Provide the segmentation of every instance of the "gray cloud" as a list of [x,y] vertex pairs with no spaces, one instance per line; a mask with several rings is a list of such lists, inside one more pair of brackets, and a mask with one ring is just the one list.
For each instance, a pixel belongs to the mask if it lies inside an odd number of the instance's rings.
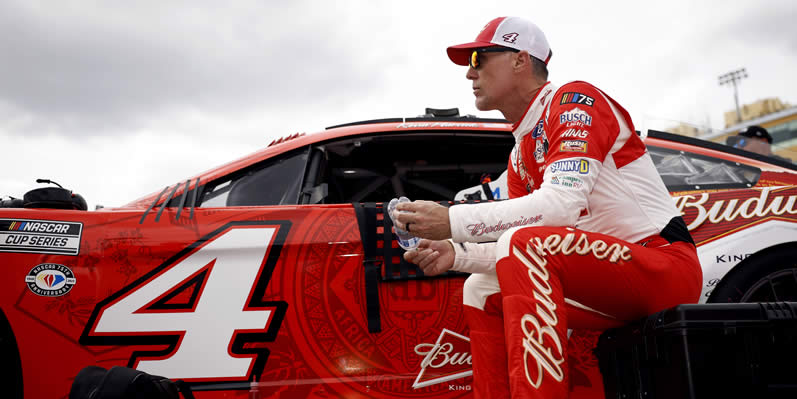
[[118,134],[147,126],[151,121],[167,119],[172,112],[188,109],[206,114],[254,112],[259,109],[277,114],[291,103],[333,103],[343,93],[353,96],[384,84],[381,69],[363,59],[367,54],[359,49],[355,32],[348,32],[321,11],[313,14],[308,6],[251,3],[249,9],[194,6],[194,1],[172,6],[154,2],[113,3],[114,7],[95,4],[81,7],[71,2],[39,6],[26,1],[0,3],[0,53],[4,54],[0,68],[0,104],[5,104],[5,112],[0,111],[0,130],[14,122],[12,134],[56,133],[74,136]]
[[757,4],[747,10],[748,12],[742,14],[719,29],[715,36],[729,38],[748,45],[782,47],[784,51],[793,53],[797,51],[797,24],[795,24],[795,16],[797,16],[797,2],[791,1],[765,1]]

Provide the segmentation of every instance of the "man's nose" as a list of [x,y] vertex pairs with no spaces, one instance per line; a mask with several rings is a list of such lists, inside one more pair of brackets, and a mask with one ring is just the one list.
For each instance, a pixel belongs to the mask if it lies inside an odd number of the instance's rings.
[[466,73],[466,79],[471,80],[475,80],[478,76],[478,72],[473,68],[469,66],[468,65],[468,69]]

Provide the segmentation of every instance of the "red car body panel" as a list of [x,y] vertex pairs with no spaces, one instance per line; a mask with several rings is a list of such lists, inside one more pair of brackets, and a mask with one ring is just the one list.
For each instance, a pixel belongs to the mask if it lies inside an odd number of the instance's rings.
[[[1,291],[5,313],[14,329],[21,352],[23,370],[41,370],[42,376],[25,375],[27,381],[40,381],[25,384],[25,397],[64,397],[74,377],[83,366],[94,364],[109,368],[114,365],[137,366],[139,360],[168,357],[184,347],[170,343],[147,345],[135,339],[143,334],[96,334],[92,328],[102,301],[145,285],[155,276],[181,262],[189,245],[214,239],[225,226],[251,222],[264,226],[279,225],[285,238],[273,265],[264,265],[264,271],[272,273],[259,299],[277,313],[258,331],[270,336],[247,343],[246,348],[259,353],[264,364],[258,389],[265,398],[281,392],[286,397],[322,396],[357,397],[397,397],[402,391],[413,397],[432,393],[444,397],[458,397],[467,392],[442,392],[440,386],[412,389],[424,358],[415,352],[417,345],[433,346],[444,328],[460,332],[467,332],[461,315],[462,277],[381,286],[382,333],[370,333],[364,322],[362,248],[357,222],[351,205],[275,207],[266,212],[247,208],[197,210],[194,220],[176,220],[174,211],[167,209],[156,223],[154,212],[140,225],[141,211],[88,212],[66,211],[55,217],[51,211],[27,210],[16,212],[27,220],[82,220],[81,257],[59,255],[3,254],[4,264],[36,266],[47,263],[65,265],[74,271],[76,283],[67,296],[48,298],[35,295],[24,285],[14,284]],[[465,372],[469,370],[468,341],[456,342],[460,364],[428,366],[424,377],[432,380],[439,372]],[[250,380],[252,370],[247,375],[230,378],[182,378],[191,382],[231,383]],[[172,305],[189,304],[194,288],[190,286],[165,302]],[[6,275],[11,282],[25,281],[27,267],[16,267]],[[199,397],[239,396],[247,391],[207,392]],[[146,335],[170,342],[180,334],[155,332]],[[210,346],[228,347],[231,343],[221,340],[193,350],[207,352]],[[160,312],[176,313],[184,310],[160,307]],[[154,351],[157,355],[135,355]],[[248,282],[251,290],[257,281]]]
[[[0,290],[0,307],[12,328],[20,356],[25,398],[65,398],[76,373],[87,365],[136,367],[191,382],[198,398],[245,397],[454,398],[471,396],[469,340],[462,313],[462,275],[434,278],[402,279],[378,283],[379,328],[370,325],[366,265],[371,261],[364,248],[362,218],[353,204],[193,208],[161,207],[160,190],[120,208],[85,211],[0,208],[0,238],[10,246],[0,252],[5,277]],[[754,188],[679,191],[673,193],[698,246],[708,245],[753,227],[797,220],[797,173],[792,169],[741,155],[650,137],[647,144],[748,165],[763,170]],[[398,122],[355,125],[297,137],[191,178],[170,188],[175,199],[200,185],[300,147],[339,139],[399,132],[448,131],[509,132],[510,125],[487,122]],[[582,352],[569,354],[575,368],[590,361]],[[60,240],[62,254],[40,249],[54,247],[47,237]],[[723,276],[734,264],[714,273]],[[50,290],[57,278],[61,291]],[[713,286],[705,287],[707,297]]]

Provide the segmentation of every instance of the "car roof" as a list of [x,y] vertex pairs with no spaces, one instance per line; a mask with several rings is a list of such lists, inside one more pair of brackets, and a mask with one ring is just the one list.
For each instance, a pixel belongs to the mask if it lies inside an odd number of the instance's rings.
[[[291,151],[304,146],[342,138],[384,134],[392,134],[415,131],[434,131],[438,132],[453,131],[492,132],[511,134],[512,124],[505,120],[480,118],[469,115],[460,117],[440,117],[425,115],[420,117],[367,120],[331,126],[321,131],[309,134],[297,133],[273,140],[267,147],[222,165],[217,166],[177,183],[179,187],[173,194],[178,197],[186,187],[193,189],[197,181],[201,185],[279,154]],[[748,152],[717,143],[659,131],[650,130],[644,136],[646,144],[661,146],[674,149],[694,152],[704,155],[722,158],[734,162],[745,163],[765,170],[797,172],[797,166],[771,158]],[[162,191],[156,191],[133,201],[121,208],[149,206]]]

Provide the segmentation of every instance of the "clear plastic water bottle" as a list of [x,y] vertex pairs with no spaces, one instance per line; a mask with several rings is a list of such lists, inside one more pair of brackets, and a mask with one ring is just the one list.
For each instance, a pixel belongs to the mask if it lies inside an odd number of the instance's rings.
[[388,214],[394,226],[399,246],[408,251],[417,248],[420,238],[414,236],[410,233],[397,227],[394,215],[398,203],[412,202],[406,197],[403,196],[398,199],[394,198],[390,201],[387,207]]

